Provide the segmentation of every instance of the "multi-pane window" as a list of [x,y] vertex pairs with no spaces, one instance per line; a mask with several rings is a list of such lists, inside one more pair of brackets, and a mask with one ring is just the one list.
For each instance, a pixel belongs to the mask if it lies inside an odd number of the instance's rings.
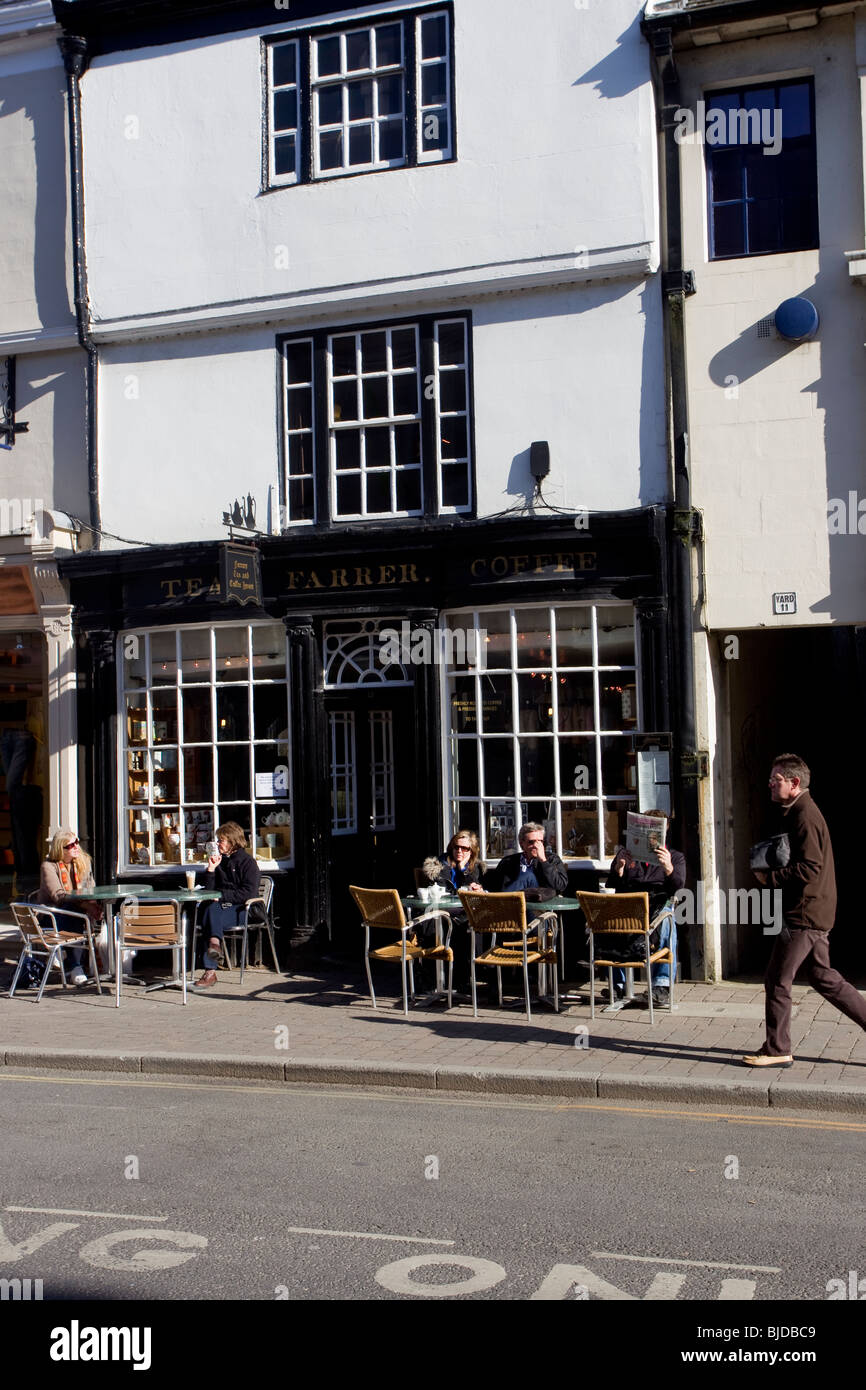
[[819,243],[814,91],[812,80],[803,78],[787,82],[712,92],[706,98],[704,141],[706,150],[711,260],[817,248]]
[[450,9],[444,8],[336,29],[317,29],[300,36],[270,41],[266,44],[269,91],[268,169],[271,186],[445,160],[453,157],[453,96]]
[[121,728],[121,858],[123,867],[203,862],[217,825],[228,820],[240,823],[257,858],[292,863],[293,853],[289,761],[289,713],[285,629],[279,624],[227,625],[123,633],[120,640]]
[[355,716],[353,711],[331,712],[329,717],[332,833],[336,835],[355,834],[358,828],[357,813],[357,768],[355,734]]
[[544,824],[550,841],[563,857],[605,859],[624,838],[626,811],[652,807],[669,794],[648,779],[662,777],[664,736],[640,735],[634,613],[630,604],[505,608],[449,614],[448,628],[467,631],[466,662],[452,662],[443,673],[445,709],[450,710],[450,731],[446,733],[446,805],[451,810],[445,838],[458,826],[478,831],[483,857],[493,861],[516,848],[517,829],[527,819]]
[[[468,320],[462,316],[387,325],[289,339],[283,343],[284,389],[285,505],[288,524],[326,519],[345,520],[464,512],[472,507],[469,354]],[[316,486],[319,474],[328,486]]]

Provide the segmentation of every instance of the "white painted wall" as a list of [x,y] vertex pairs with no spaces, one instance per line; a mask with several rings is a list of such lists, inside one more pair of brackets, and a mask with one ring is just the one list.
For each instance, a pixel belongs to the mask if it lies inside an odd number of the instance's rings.
[[[98,327],[130,315],[161,314],[163,331],[175,313],[193,306],[221,305],[227,315],[252,306],[290,312],[294,298],[323,290],[327,298],[347,297],[360,284],[387,296],[395,281],[419,275],[430,288],[471,267],[473,277],[545,276],[578,245],[594,251],[647,246],[657,255],[654,135],[648,49],[639,32],[637,0],[608,0],[579,10],[572,0],[546,0],[541,12],[523,0],[460,0],[455,6],[458,161],[450,164],[384,172],[261,193],[262,107],[259,30],[96,59],[82,81],[90,293]],[[289,9],[268,32],[290,32],[294,26]],[[587,279],[571,267],[569,280]]]
[[[863,621],[863,536],[828,536],[828,499],[866,494],[863,442],[866,431],[866,292],[850,281],[843,253],[864,247],[863,146],[853,17],[843,17],[806,31],[739,44],[717,45],[678,54],[685,104],[693,107],[706,88],[807,74],[815,76],[820,246],[818,251],[708,262],[704,151],[697,143],[682,145],[685,264],[696,272],[698,294],[686,301],[694,504],[705,512],[708,627],[715,629]],[[816,303],[822,319],[816,340],[800,346],[757,337],[757,322],[772,315],[783,299],[803,294]],[[797,617],[773,617],[772,593],[789,591],[798,593]]]
[[[551,473],[543,488],[546,499],[558,506],[596,510],[634,507],[665,498],[666,475],[660,335],[660,298],[654,281],[646,288],[616,281],[610,285],[484,300],[473,308],[474,389],[479,515],[499,512],[532,493],[527,451],[535,438],[550,441]],[[104,529],[134,541],[159,543],[224,537],[222,514],[235,497],[250,491],[256,500],[258,525],[265,527],[269,486],[278,490],[281,461],[278,431],[278,362],[275,330],[264,328],[102,348],[100,356],[100,477]]]

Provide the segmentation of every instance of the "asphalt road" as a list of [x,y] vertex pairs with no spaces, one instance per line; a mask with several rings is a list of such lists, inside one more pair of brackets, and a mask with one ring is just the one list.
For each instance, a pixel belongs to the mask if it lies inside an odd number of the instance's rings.
[[862,1161],[866,1124],[831,1116],[782,1116],[592,1102],[562,1104],[178,1080],[0,1072],[0,1128],[3,1134],[0,1277],[42,1279],[43,1299],[269,1300],[578,1299],[825,1301],[858,1270],[866,1296],[866,1242],[862,1212]]

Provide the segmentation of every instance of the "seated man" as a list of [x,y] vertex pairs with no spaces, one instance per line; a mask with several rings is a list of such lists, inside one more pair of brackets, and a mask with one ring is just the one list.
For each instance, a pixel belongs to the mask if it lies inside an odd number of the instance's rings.
[[[645,863],[631,859],[626,850],[620,848],[611,863],[608,882],[619,893],[647,892],[649,897],[649,916],[651,921],[671,898],[684,886],[686,874],[685,858],[679,851],[668,848],[655,850],[657,863]],[[670,965],[664,961],[651,966],[651,985],[654,1004],[667,1005],[670,1001]],[[676,961],[677,938],[675,921],[670,913],[651,936],[651,950],[670,948]],[[630,950],[630,938],[597,936],[595,946],[596,955],[626,951],[626,958],[638,959],[643,955],[643,941],[639,940],[637,956]],[[617,969],[614,973],[616,997],[623,997],[625,986],[625,972]],[[644,814],[669,818],[664,811],[653,809]]]
[[488,871],[483,877],[483,887],[490,892],[520,891],[542,889],[552,890],[552,895],[565,893],[568,886],[568,872],[563,862],[546,844],[544,827],[538,823],[528,822],[521,827],[517,837],[521,852],[505,856],[496,867]]

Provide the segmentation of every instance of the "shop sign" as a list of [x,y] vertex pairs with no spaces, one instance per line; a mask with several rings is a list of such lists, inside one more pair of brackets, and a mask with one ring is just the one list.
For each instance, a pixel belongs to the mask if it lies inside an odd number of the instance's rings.
[[255,547],[224,544],[220,552],[220,601],[224,603],[235,602],[241,605],[252,604],[261,605],[262,599],[260,556],[259,552]]
[[425,584],[432,582],[429,574],[420,573],[416,562],[371,562],[363,565],[342,565],[334,568],[323,566],[307,569],[292,568],[286,571],[286,586],[289,591],[351,590]]
[[469,567],[471,578],[484,581],[515,579],[526,577],[553,578],[585,572],[594,572],[597,568],[597,553],[593,551],[556,551],[552,552],[506,554],[478,557],[472,560]]
[[785,593],[773,593],[773,615],[794,614],[797,612],[797,596],[796,592],[789,592]]

